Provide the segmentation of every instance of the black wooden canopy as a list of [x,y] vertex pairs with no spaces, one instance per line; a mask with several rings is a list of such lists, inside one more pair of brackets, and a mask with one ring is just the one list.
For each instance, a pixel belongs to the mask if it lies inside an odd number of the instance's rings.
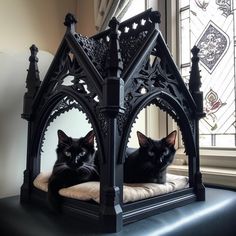
[[[34,44],[31,48],[30,65],[27,78],[27,91],[24,97],[24,108],[22,117],[28,121],[28,136],[27,165],[24,175],[24,183],[21,190],[21,201],[46,201],[46,197],[40,191],[33,187],[33,181],[40,171],[40,153],[43,142],[45,130],[56,117],[72,108],[76,108],[85,113],[95,132],[100,160],[101,171],[100,188],[100,204],[69,199],[64,200],[64,210],[74,212],[77,216],[101,223],[106,231],[119,231],[123,224],[175,207],[197,200],[204,200],[204,187],[202,183],[199,165],[198,121],[203,115],[202,96],[197,54],[199,50],[195,47],[193,48],[192,69],[190,78],[189,89],[185,85],[172,58],[165,42],[158,28],[160,21],[160,13],[150,9],[121,23],[114,18],[110,21],[108,30],[89,38],[75,32],[76,19],[70,13],[65,17],[66,32],[52,63],[43,81],[40,81],[36,55],[38,50]],[[181,191],[129,204],[123,204],[123,166],[126,148],[132,126],[139,112],[149,104],[154,104],[169,114],[177,123],[182,133],[186,151],[189,159],[189,179],[190,187]],[[66,81],[68,76],[73,77],[72,81]]]

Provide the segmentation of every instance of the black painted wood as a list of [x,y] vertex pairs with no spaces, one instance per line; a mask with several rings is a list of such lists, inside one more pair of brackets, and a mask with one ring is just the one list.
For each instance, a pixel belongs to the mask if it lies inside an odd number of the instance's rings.
[[[160,21],[160,14],[150,9],[120,24],[114,17],[110,22],[108,30],[89,38],[75,32],[75,17],[69,13],[66,17],[65,22],[67,29],[53,61],[42,83],[39,78],[37,64],[37,49],[33,45],[31,49],[30,64],[27,79],[27,91],[24,98],[24,108],[22,117],[28,121],[28,131],[27,162],[24,174],[24,182],[21,189],[21,202],[46,202],[46,195],[33,187],[33,181],[40,171],[40,155],[45,131],[57,116],[75,107],[85,113],[95,132],[100,160],[101,173],[100,180],[100,205],[68,199],[64,199],[63,207],[64,211],[86,219],[90,222],[99,222],[105,231],[117,232],[122,229],[123,224],[143,218],[197,200],[204,200],[205,192],[200,173],[199,164],[198,121],[204,116],[202,103],[203,99],[200,90],[200,78],[198,66],[197,48],[193,49],[192,69],[190,80],[190,92],[186,87],[170,54],[166,44],[158,28]],[[177,123],[182,133],[186,151],[189,159],[189,171],[190,189],[181,191],[127,205],[123,205],[123,164],[125,160],[125,152],[131,129],[139,112],[149,104],[154,104],[169,114]],[[64,84],[64,80],[67,75],[75,77],[69,86]]]

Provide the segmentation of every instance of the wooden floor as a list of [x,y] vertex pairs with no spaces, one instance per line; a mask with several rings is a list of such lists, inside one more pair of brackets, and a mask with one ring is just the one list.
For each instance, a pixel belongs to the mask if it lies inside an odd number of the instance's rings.
[[103,234],[91,224],[86,224],[68,216],[57,215],[51,212],[46,208],[41,208],[29,205],[25,206],[20,205],[18,196],[2,199],[0,201],[0,236],[7,236],[62,236],[105,235],[117,235],[121,236],[125,235],[144,236],[170,235],[177,236],[213,236],[236,236],[236,192],[232,191],[212,188],[206,188],[206,202],[197,202],[165,212],[125,226],[122,232],[114,234]]

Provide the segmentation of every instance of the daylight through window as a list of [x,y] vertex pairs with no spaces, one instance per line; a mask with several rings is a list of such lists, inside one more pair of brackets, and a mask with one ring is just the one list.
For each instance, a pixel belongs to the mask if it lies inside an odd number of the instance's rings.
[[185,82],[188,84],[190,67],[190,50],[195,45],[200,48],[200,67],[202,79],[202,90],[204,93],[204,109],[207,116],[200,121],[200,125],[199,129],[200,135],[200,147],[236,147],[236,141],[235,100],[235,85],[236,63],[236,2],[229,0],[181,0],[179,3],[180,29],[180,60],[181,72]]

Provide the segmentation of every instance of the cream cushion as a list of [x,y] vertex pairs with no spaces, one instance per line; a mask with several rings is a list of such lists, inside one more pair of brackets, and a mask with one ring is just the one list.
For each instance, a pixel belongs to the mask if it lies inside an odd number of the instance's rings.
[[[132,202],[152,197],[176,191],[177,190],[183,189],[188,187],[188,177],[170,174],[167,174],[167,180],[165,184],[146,183],[128,184],[124,184],[123,195],[123,202],[125,203]],[[60,189],[59,192],[60,195],[65,197],[72,198],[85,201],[89,200],[93,200],[99,203],[100,187],[100,183],[94,181],[75,185],[70,187]],[[48,188],[48,180],[51,174],[50,172],[45,172],[38,175],[34,181],[34,186],[39,189],[47,192]]]

